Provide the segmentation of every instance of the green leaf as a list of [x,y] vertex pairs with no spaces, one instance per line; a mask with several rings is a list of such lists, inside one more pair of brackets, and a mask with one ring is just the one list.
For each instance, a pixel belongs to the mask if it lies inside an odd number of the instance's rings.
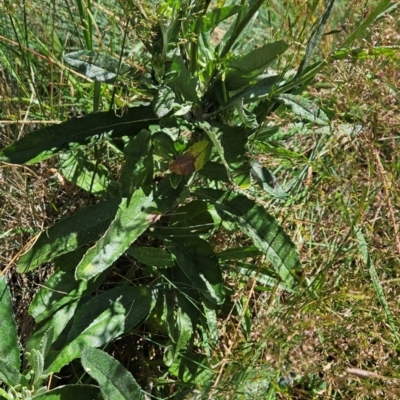
[[275,198],[282,199],[287,199],[289,195],[285,192],[279,183],[277,183],[276,179],[272,172],[267,168],[262,165],[256,161],[251,161],[251,176],[264,191],[270,195]]
[[368,250],[368,245],[360,227],[354,225],[353,230],[356,236],[358,243],[358,247],[360,252],[363,257],[365,263],[368,268],[369,272],[375,291],[380,302],[384,310],[389,325],[392,331],[392,333],[398,344],[400,341],[400,334],[398,325],[396,319],[392,313],[390,309],[389,305],[385,297],[384,289],[382,285],[379,277],[378,272],[375,266]]
[[[194,353],[189,350],[175,361],[169,369],[168,372],[182,380],[184,382],[189,383],[198,383],[200,387],[209,387],[210,383],[214,381],[215,378],[213,370],[209,367],[209,357],[204,354]],[[207,398],[206,394],[203,398]]]
[[172,109],[174,105],[175,101],[175,94],[168,86],[158,87],[156,95],[152,102],[153,109],[156,115],[161,118],[167,115]]
[[221,260],[236,260],[240,259],[257,257],[261,255],[262,255],[262,253],[257,247],[253,246],[247,246],[243,247],[235,248],[225,250],[215,255]]
[[152,222],[147,209],[151,204],[153,200],[153,195],[146,196],[142,189],[137,189],[129,200],[125,198],[122,200],[114,220],[112,221],[108,230],[96,243],[93,247],[89,249],[77,267],[75,274],[76,279],[89,280],[102,272],[106,269],[124,253],[130,246],[148,227]]
[[257,204],[252,200],[242,195],[233,193],[228,193],[220,190],[206,189],[197,189],[194,194],[198,197],[212,202],[215,206],[217,211],[222,218],[235,223],[237,227],[249,236],[253,241],[255,245],[267,258],[271,263],[280,277],[282,281],[290,287],[294,287],[300,279],[302,269],[300,260],[294,244],[275,218],[268,213],[264,208]]
[[[215,8],[203,16],[200,23],[200,28],[197,32],[205,32],[210,30],[216,27],[219,23],[235,14],[244,9],[244,6],[235,5],[231,5],[233,6],[228,6],[219,8]],[[192,27],[194,30],[195,21]]]
[[9,364],[7,358],[3,359],[2,357],[0,360],[0,380],[10,387],[13,387],[19,384],[22,378],[20,372],[13,365]]
[[144,396],[139,385],[137,383],[131,374],[119,362],[109,355],[101,350],[90,348],[85,348],[82,354],[81,359],[82,364],[86,372],[99,383],[100,389],[104,399],[121,400],[144,399]]
[[311,59],[321,39],[326,25],[332,12],[333,7],[336,0],[328,0],[326,3],[325,9],[324,11],[316,23],[310,38],[307,44],[306,51],[305,55],[301,63],[297,73],[296,78],[301,76],[308,66]]
[[41,344],[39,350],[43,359],[45,359],[48,353],[53,342],[54,334],[54,326],[50,326],[45,332],[42,338]]
[[57,339],[59,339],[64,330],[68,324],[73,318],[78,307],[81,307],[87,300],[87,298],[81,298],[79,302],[78,300],[68,304],[58,310],[51,318],[45,321],[37,327],[35,331],[29,338],[26,345],[26,351],[30,351],[36,349],[43,348],[44,343],[43,338],[51,328],[53,329],[52,338],[52,346]]
[[153,112],[149,106],[143,106],[130,108],[124,111],[122,116],[117,115],[113,112],[100,112],[86,115],[82,117],[73,118],[63,123],[37,130],[27,135],[15,143],[8,146],[0,152],[0,161],[19,164],[29,164],[45,160],[62,150],[88,144],[92,141],[99,141],[109,137],[133,136],[150,125],[158,122],[158,118]]
[[200,126],[208,136],[212,142],[221,160],[226,169],[226,171],[232,182],[242,187],[248,186],[250,182],[250,166],[247,160],[247,155],[246,146],[248,136],[246,130],[240,127],[236,127],[225,125],[225,124],[202,122]]
[[181,237],[171,237],[167,242],[170,251],[176,258],[176,260],[181,269],[203,296],[211,305],[220,304],[224,301],[224,291],[222,275],[217,259],[210,245],[204,240],[197,236],[188,235]]
[[146,287],[136,287],[125,285],[127,286],[118,287],[102,293],[85,304],[78,309],[74,316],[74,322],[68,335],[68,343],[56,356],[46,371],[47,373],[58,372],[62,367],[80,356],[85,347],[99,347],[107,343],[121,334],[130,330],[137,325],[149,314],[152,303],[152,297],[151,290]]
[[88,160],[87,155],[80,149],[69,153],[63,153],[59,156],[61,162],[59,168],[61,173],[65,178],[84,190],[98,196],[103,196],[118,197],[118,186],[117,182],[113,181],[111,174],[105,166]]
[[198,171],[199,173],[205,177],[210,180],[217,181],[229,182],[229,178],[227,172],[226,167],[220,163],[212,161],[208,161],[203,167],[202,169]]
[[79,50],[81,51],[71,52],[63,56],[65,62],[75,68],[87,77],[94,80],[101,82],[113,83],[117,77],[117,73],[123,74],[129,71],[130,69],[129,65],[122,64],[119,71],[119,60],[106,53],[102,52],[86,50]]
[[81,209],[40,234],[38,239],[30,250],[21,257],[18,263],[17,272],[22,273],[32,270],[51,260],[60,255],[76,250],[84,245],[97,240],[98,236],[106,230],[117,212],[120,199],[111,199],[111,200],[100,202],[95,205]]
[[349,58],[352,59],[356,58],[357,59],[362,60],[379,56],[387,57],[388,58],[397,57],[400,51],[400,46],[376,46],[378,47],[366,48],[353,48],[341,49],[335,52],[331,57],[336,60],[340,60]]
[[161,248],[145,247],[138,247],[136,248],[129,248],[126,252],[133,257],[143,264],[150,266],[153,266],[159,268],[166,268],[174,266],[174,262],[171,256],[168,252]]
[[293,113],[294,113],[303,119],[309,120],[311,122],[315,124],[322,125],[329,125],[330,121],[326,114],[317,106],[309,100],[305,99],[298,95],[288,94],[283,94],[276,97],[276,99],[292,109]]
[[172,186],[169,177],[165,177],[157,186],[157,189],[155,197],[155,203],[157,207],[156,211],[159,215],[168,212],[175,204],[179,198],[182,194],[182,192],[185,188],[184,184],[181,182],[176,185],[177,186]]
[[257,290],[270,290],[270,288],[278,288],[283,291],[290,293],[294,293],[294,289],[283,283],[279,277],[277,277],[275,272],[272,268],[262,267],[256,264],[237,261],[232,269],[232,263],[227,263],[225,268],[235,275],[240,275],[246,281],[257,282],[260,286],[257,287]]
[[278,84],[280,78],[278,75],[274,75],[262,79],[258,81],[252,85],[246,85],[246,88],[229,99],[229,101],[224,104],[219,108],[218,112],[228,109],[235,105],[239,103],[246,104],[257,101],[261,100],[270,95],[271,89]]
[[202,309],[202,300],[199,293],[188,277],[176,263],[171,269],[165,270],[162,272],[168,273],[165,280],[172,282],[176,290],[174,290],[174,297],[176,295],[177,303],[182,310],[190,317],[194,330],[196,326],[200,325]]
[[270,143],[264,143],[257,141],[254,143],[261,149],[268,154],[272,154],[281,157],[279,158],[292,159],[304,159],[304,154],[301,154],[287,149],[283,147],[278,144]]
[[162,161],[167,160],[165,161],[170,161],[174,159],[177,154],[174,145],[174,141],[171,136],[166,133],[161,131],[162,132],[157,132],[153,134],[152,138],[153,148],[153,154],[158,157],[162,157]]
[[152,184],[153,180],[153,160],[152,151],[151,132],[147,130],[142,130],[137,136],[130,138],[128,143],[124,149],[124,153],[126,160],[121,172],[121,179],[120,177],[122,196],[125,197],[130,197],[135,190]]
[[210,231],[215,226],[214,221],[206,203],[202,201],[194,200],[182,206],[177,210],[176,214],[172,218],[170,226],[173,228],[185,228],[185,231],[189,229],[191,233],[198,234],[204,234]]
[[[14,317],[12,299],[5,276],[0,276],[0,339],[0,359],[11,368],[16,370],[18,372],[20,368],[20,350],[18,342],[18,337],[17,326]],[[11,378],[15,378],[15,376],[11,376]],[[1,380],[5,381],[5,380],[0,377]],[[1,374],[1,367],[0,372]]]
[[4,389],[0,388],[0,396],[3,396],[1,397],[0,398],[3,400],[3,399],[8,400],[14,400],[14,396],[11,394],[7,393]]
[[69,384],[64,386],[60,386],[45,393],[33,397],[33,400],[103,400],[98,387],[97,386],[80,384],[81,385]]
[[197,81],[189,72],[180,56],[174,56],[172,59],[172,64],[171,64],[169,73],[171,81],[170,84],[176,92],[180,94],[184,100],[195,104],[199,103],[197,92]]
[[226,79],[227,84],[229,85],[229,80],[239,76],[246,78],[254,78],[266,69],[271,63],[277,59],[277,57],[285,52],[289,46],[285,41],[281,40],[275,42],[266,44],[249,52],[243,56],[231,60],[227,67],[232,70],[228,72]]
[[81,249],[60,257],[56,261],[56,270],[45,284],[40,289],[34,297],[29,307],[30,314],[35,318],[35,322],[38,323],[47,318],[63,306],[76,300],[92,292],[99,287],[108,272],[107,270],[92,280],[88,281],[77,281],[74,276],[75,269],[85,253],[85,249]]
[[207,324],[206,327],[209,344],[214,347],[217,346],[218,341],[219,337],[218,322],[216,313],[215,308],[209,308],[208,305],[203,303],[203,306],[204,316]]
[[29,364],[34,373],[33,380],[32,378],[32,383],[34,386],[38,386],[43,378],[44,362],[44,358],[40,351],[36,349],[32,349],[31,351],[26,353],[26,355]]
[[178,357],[181,350],[185,348],[191,337],[193,332],[193,327],[192,322],[189,316],[179,307],[176,312],[172,320],[168,319],[168,328],[170,339],[167,343],[164,355],[164,363],[168,366],[172,365],[173,361]]

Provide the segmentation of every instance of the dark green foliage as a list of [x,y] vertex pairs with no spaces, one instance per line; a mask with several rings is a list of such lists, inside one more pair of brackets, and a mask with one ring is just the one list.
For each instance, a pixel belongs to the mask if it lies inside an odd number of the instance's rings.
[[[283,40],[277,40],[240,54],[241,38],[264,1],[253,1],[248,8],[236,5],[207,10],[210,2],[163,2],[155,12],[156,28],[146,13],[135,12],[138,36],[142,38],[144,26],[149,29],[145,42],[148,60],[145,72],[130,74],[132,89],[146,94],[146,101],[139,101],[132,107],[115,110],[114,95],[110,100],[110,111],[94,113],[35,131],[3,149],[0,154],[0,160],[11,163],[30,164],[60,154],[60,171],[69,180],[102,200],[95,205],[82,209],[43,232],[33,246],[19,259],[18,272],[25,273],[55,260],[56,270],[32,301],[29,311],[39,326],[28,341],[26,358],[33,372],[20,373],[19,350],[8,290],[4,279],[0,279],[0,338],[0,377],[10,388],[19,385],[31,389],[79,357],[86,372],[101,386],[69,385],[45,393],[37,392],[37,399],[81,398],[84,390],[88,398],[137,399],[145,397],[134,378],[119,362],[97,348],[131,332],[144,322],[149,335],[165,335],[162,370],[188,384],[209,386],[213,375],[208,357],[218,340],[217,314],[227,300],[223,271],[231,271],[230,261],[265,256],[258,275],[260,284],[279,287],[291,293],[307,284],[295,245],[276,218],[246,192],[254,180],[272,199],[285,200],[291,194],[276,186],[273,173],[253,159],[252,146],[291,158],[304,156],[281,148],[270,138],[278,132],[265,130],[263,117],[280,107],[287,106],[303,122],[324,126],[330,123],[327,114],[309,100],[301,97],[300,92],[324,66],[326,60],[309,65],[335,2],[331,0],[315,26],[304,57],[295,74],[289,74],[279,61],[291,46]],[[84,35],[87,48],[66,55],[64,60],[91,79],[108,82],[132,71],[117,59],[105,53],[92,50],[90,15],[80,6],[80,18],[87,29]],[[219,229],[243,234],[245,242],[240,248],[215,251],[210,239]],[[110,171],[98,152],[95,162],[90,161],[88,148],[101,142],[110,145],[116,152],[114,161],[121,166],[117,174]],[[219,44],[212,45],[208,35],[227,17],[235,20]],[[112,286],[100,286],[114,270],[128,274],[132,267],[141,272]],[[256,268],[248,261],[238,264],[237,272],[253,276]],[[243,325],[247,338],[250,332],[251,316],[247,314]],[[344,58],[350,50],[342,49],[331,58]],[[127,2],[121,1],[127,15],[134,12]]]

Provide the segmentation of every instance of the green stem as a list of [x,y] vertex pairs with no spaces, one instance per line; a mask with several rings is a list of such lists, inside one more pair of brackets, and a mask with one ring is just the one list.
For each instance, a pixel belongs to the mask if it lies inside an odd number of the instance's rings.
[[95,81],[94,84],[94,90],[93,107],[93,111],[96,112],[99,110],[100,99],[101,91],[101,82],[99,81]]

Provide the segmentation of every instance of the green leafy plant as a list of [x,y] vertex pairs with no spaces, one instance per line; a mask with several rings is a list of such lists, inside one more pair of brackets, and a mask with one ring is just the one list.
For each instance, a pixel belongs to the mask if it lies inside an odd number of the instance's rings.
[[[2,323],[0,327],[0,334],[2,338],[0,346],[0,351],[3,356],[0,362],[0,379],[8,387],[8,391],[0,388],[0,397],[7,400],[23,399],[27,400],[34,399],[61,399],[66,398],[87,399],[99,399],[103,398],[124,399],[133,398],[144,399],[143,393],[131,374],[116,360],[104,352],[90,347],[84,348],[79,353],[84,369],[92,378],[98,382],[98,386],[90,384],[71,384],[48,390],[43,384],[49,377],[52,369],[45,370],[45,360],[49,353],[51,345],[58,337],[60,330],[56,320],[52,320],[53,324],[48,327],[41,336],[32,337],[28,339],[27,350],[24,355],[23,369],[21,373],[20,350],[18,343],[17,329],[13,314],[11,295],[3,275],[0,279],[0,314],[2,318]],[[77,336],[81,344],[85,343],[85,333],[81,333]],[[86,338],[87,345],[92,346],[97,344]],[[67,346],[63,351],[70,352],[72,348]]]
[[[285,199],[289,194],[275,185],[273,175],[252,158],[251,148],[297,157],[268,138],[269,132],[264,123],[266,116],[280,107],[289,107],[303,121],[324,127],[330,124],[328,115],[300,94],[330,60],[344,57],[350,44],[371,23],[371,19],[345,42],[346,47],[326,60],[311,63],[334,4],[331,0],[313,29],[302,61],[295,71],[289,73],[281,60],[291,46],[282,39],[240,54],[241,37],[251,28],[251,23],[264,1],[253,1],[249,7],[230,5],[210,9],[210,2],[163,1],[156,10],[139,8],[127,2],[121,2],[128,15],[135,15],[132,27],[143,40],[149,58],[148,69],[130,75],[136,89],[146,94],[146,101],[115,110],[114,95],[110,99],[110,111],[98,112],[35,131],[1,150],[0,159],[10,163],[30,164],[43,161],[59,153],[62,175],[100,200],[43,231],[36,242],[19,260],[17,271],[24,274],[52,261],[56,267],[54,273],[33,299],[29,310],[38,325],[25,348],[36,378],[22,384],[30,390],[51,374],[56,373],[75,359],[80,358],[86,371],[98,381],[104,398],[111,398],[113,377],[104,378],[104,368],[119,372],[119,365],[105,354],[96,349],[131,331],[145,321],[149,330],[168,335],[162,358],[169,374],[189,384],[208,385],[213,376],[207,357],[218,340],[217,313],[226,300],[223,272],[233,261],[263,254],[266,262],[258,276],[266,284],[292,291],[306,283],[298,253],[290,237],[275,218],[246,191],[254,182],[274,198]],[[108,82],[129,71],[119,60],[93,50],[91,44],[90,49],[66,54],[65,61],[92,79]],[[112,269],[126,258],[142,266],[147,278],[142,285],[118,285],[93,296]],[[217,252],[211,245],[211,237],[220,229],[243,232],[244,248]],[[91,148],[100,144],[109,147],[122,167],[118,176],[111,173],[97,152],[95,163],[88,160]],[[219,43],[211,43],[210,33],[228,17],[234,21]],[[14,373],[2,380],[11,388],[20,384],[19,365],[15,356],[8,363]],[[195,352],[196,340],[200,335],[205,353]],[[125,384],[140,392],[132,378],[124,375]],[[376,17],[389,8],[384,0],[377,8]],[[113,398],[131,398],[122,390]],[[33,366],[32,357],[40,358],[39,366]],[[360,51],[353,54],[366,55]]]

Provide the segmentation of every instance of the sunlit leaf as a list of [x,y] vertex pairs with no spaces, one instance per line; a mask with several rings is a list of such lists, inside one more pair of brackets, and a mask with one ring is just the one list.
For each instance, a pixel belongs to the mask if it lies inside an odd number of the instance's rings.
[[233,6],[219,7],[215,8],[210,11],[203,16],[200,23],[200,31],[205,32],[210,30],[216,27],[219,23],[233,15],[237,14],[241,10],[245,7],[237,5],[231,5]]
[[131,374],[124,368],[122,364],[106,353],[100,350],[92,348],[85,348],[82,354],[81,359],[82,364],[88,374],[98,382],[102,394],[105,399],[120,400],[130,400],[135,399],[140,400],[145,398],[139,386]]
[[186,152],[179,156],[172,162],[171,162],[169,167],[170,171],[175,173],[179,175],[189,175],[198,170],[202,168],[206,162],[210,154],[209,141],[204,139],[198,142],[197,142],[190,147]]
[[95,205],[81,209],[69,217],[62,220],[46,231],[42,232],[30,250],[21,257],[18,263],[17,271],[23,273],[32,270],[61,255],[75,250],[90,242],[97,240],[98,236],[106,230],[117,212],[120,199],[113,199],[108,201],[100,202]]
[[257,204],[252,200],[242,195],[225,192],[220,190],[204,189],[199,189],[194,192],[198,197],[212,202],[223,219],[229,220],[235,223],[236,227],[248,235],[253,241],[255,245],[269,260],[284,283],[291,287],[295,286],[300,280],[302,269],[298,253],[293,243],[288,235],[283,229],[275,218],[267,212],[264,208]]
[[[97,81],[110,83],[114,82],[117,76],[119,60],[106,53],[87,50],[81,50],[64,55],[65,62],[70,65],[89,78]],[[119,72],[121,75],[131,70],[129,66],[122,63]]]
[[129,248],[126,253],[137,259],[141,263],[149,266],[153,266],[159,268],[163,268],[172,267],[174,263],[172,258],[170,254],[165,250],[160,248],[148,247],[138,247],[134,248]]
[[33,132],[25,136],[21,139],[3,149],[0,153],[0,161],[18,164],[29,164],[45,160],[62,150],[73,148],[80,145],[86,145],[94,141],[100,141],[112,137],[133,136],[149,126],[150,124],[158,122],[158,118],[153,112],[150,107],[144,106],[126,109],[121,117],[109,111],[90,114],[80,117],[73,118],[63,123],[43,128]]
[[80,356],[85,347],[100,347],[124,332],[128,331],[141,322],[150,312],[152,301],[152,295],[150,289],[146,287],[135,287],[126,285],[118,287],[102,293],[88,302],[78,309],[74,316],[74,321],[68,336],[68,342],[59,353],[55,355],[53,360],[46,370],[47,373],[58,372],[62,367]]
[[29,307],[29,311],[37,323],[47,318],[66,304],[70,303],[82,297],[86,294],[92,293],[102,282],[107,274],[107,270],[92,280],[88,281],[76,280],[74,274],[76,267],[85,253],[85,249],[80,249],[64,255],[56,259],[56,270],[35,295]]
[[292,109],[293,113],[294,113],[300,117],[318,125],[329,125],[330,121],[324,111],[319,108],[319,107],[309,100],[302,97],[298,95],[287,94],[283,94],[279,96],[278,95],[277,99]]
[[110,173],[106,167],[102,165],[89,160],[82,150],[80,149],[69,153],[64,153],[60,155],[60,159],[61,163],[59,168],[61,173],[65,178],[84,190],[98,196],[105,196],[118,197],[118,184],[113,179]]
[[19,371],[20,367],[20,349],[18,341],[18,336],[17,327],[14,316],[12,298],[5,276],[0,276],[0,357],[0,380],[11,387],[18,385],[22,379]]
[[94,277],[102,272],[106,269],[123,254],[128,247],[144,232],[152,222],[149,218],[149,213],[147,209],[151,204],[153,200],[153,195],[146,196],[142,189],[139,189],[133,193],[132,198],[123,198],[114,219],[111,223],[107,231],[96,243],[93,247],[89,249],[77,267],[75,274],[76,278],[87,280]]

